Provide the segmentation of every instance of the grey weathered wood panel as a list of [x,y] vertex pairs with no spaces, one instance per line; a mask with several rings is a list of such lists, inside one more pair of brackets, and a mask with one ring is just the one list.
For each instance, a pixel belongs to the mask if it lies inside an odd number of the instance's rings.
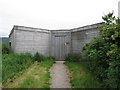
[[[64,60],[65,54],[66,56],[69,52],[70,54],[71,48],[71,33],[67,31],[59,31],[55,30],[57,31],[52,31],[51,37],[52,35],[51,42],[51,56],[53,56],[58,60]],[[69,42],[67,45],[66,42]]]

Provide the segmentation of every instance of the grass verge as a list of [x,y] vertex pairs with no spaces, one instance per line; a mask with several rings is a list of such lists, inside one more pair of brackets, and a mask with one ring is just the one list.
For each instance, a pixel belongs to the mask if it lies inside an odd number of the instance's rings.
[[49,88],[50,84],[49,82],[50,76],[49,70],[52,65],[53,65],[54,61],[50,60],[45,60],[47,61],[37,62],[36,62],[27,69],[22,72],[22,74],[17,77],[11,82],[9,81],[4,84],[4,88]]
[[33,56],[31,54],[27,53],[22,53],[20,54],[3,54],[2,57],[2,83],[4,83],[9,79],[13,80],[11,79],[18,73],[26,69],[33,64],[34,60],[33,62]]
[[97,79],[82,65],[82,61],[81,63],[75,62],[65,62],[65,66],[66,64],[70,70],[72,74],[72,77],[70,82],[71,82],[73,88],[101,88],[101,85]]

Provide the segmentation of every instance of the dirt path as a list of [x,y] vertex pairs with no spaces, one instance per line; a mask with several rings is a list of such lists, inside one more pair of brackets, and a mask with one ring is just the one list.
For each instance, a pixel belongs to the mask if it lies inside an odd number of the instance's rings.
[[63,61],[56,61],[56,62],[50,70],[51,80],[50,81],[51,85],[50,88],[71,88],[71,84],[69,83],[70,81],[70,74],[68,69],[63,63]]

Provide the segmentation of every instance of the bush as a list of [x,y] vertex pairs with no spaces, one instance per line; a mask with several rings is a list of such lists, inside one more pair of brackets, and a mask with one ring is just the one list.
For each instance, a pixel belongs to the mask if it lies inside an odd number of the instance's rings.
[[71,61],[74,62],[80,61],[81,57],[80,55],[73,53],[69,53],[66,57],[65,55],[65,60],[71,62]]
[[7,54],[11,51],[10,50],[9,44],[5,43],[2,43],[2,54]]
[[55,57],[51,56],[47,57],[49,60],[55,61]]
[[[83,51],[87,58],[88,57],[90,61],[88,64],[90,72],[91,70],[95,75],[95,76],[105,83],[107,84],[105,85],[109,87],[113,87],[115,88],[119,86],[120,82],[119,73],[120,73],[119,69],[120,71],[120,63],[119,65],[120,59],[120,53],[119,55],[120,49],[117,45],[107,42],[101,42],[101,45],[100,42],[98,46],[95,39],[94,41],[96,42],[91,42],[93,41],[93,39],[90,43],[85,45],[83,49]],[[93,49],[93,46],[97,47],[96,46],[98,47]]]
[[104,82],[106,87],[116,88],[120,88],[120,62],[119,64],[120,60],[120,52],[119,54],[120,50],[120,23],[118,22],[117,21],[119,21],[119,19],[115,19],[114,17],[114,20],[116,20],[116,22],[115,22],[112,21],[113,16],[112,15],[114,14],[109,14],[102,18],[106,20],[106,24],[101,27],[100,28],[100,37],[94,38],[91,42],[87,44],[83,47],[83,51],[85,56],[90,58],[91,62],[89,64],[89,69],[94,73],[97,78],[98,78],[103,82]]
[[112,51],[114,52],[111,52],[109,56],[110,56],[110,58],[108,62],[109,66],[108,70],[107,71],[107,77],[106,82],[108,86],[116,88],[120,88],[120,48],[117,48]]
[[34,60],[39,62],[47,60],[47,57],[46,57],[41,54],[37,52],[34,56]]
[[34,56],[34,61],[38,61],[39,62],[49,60],[55,61],[55,57],[49,56],[51,57],[47,57],[37,52]]
[[109,46],[109,44],[107,45],[104,40],[103,41],[101,37],[97,37],[99,38],[94,38],[91,42],[87,44],[83,47],[83,51],[86,57],[88,57],[90,59],[89,68],[96,76],[97,77],[101,80],[107,79],[106,78],[107,75],[106,70],[108,67],[107,61],[106,61],[108,58],[106,55],[107,50]]
[[14,75],[15,75],[19,72],[27,68],[32,64],[33,60],[33,56],[31,54],[27,53],[23,53],[19,54],[3,54],[2,59],[2,82],[6,82],[8,78],[12,79]]

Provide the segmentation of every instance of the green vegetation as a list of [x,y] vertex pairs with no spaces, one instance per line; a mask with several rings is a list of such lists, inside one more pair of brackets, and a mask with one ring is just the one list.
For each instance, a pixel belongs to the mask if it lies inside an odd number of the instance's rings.
[[37,52],[34,56],[33,59],[34,57],[34,61],[39,61],[37,62],[45,61],[49,59],[50,60],[55,60],[55,58],[51,56],[50,57],[46,57],[43,55]]
[[100,37],[98,37],[94,39],[89,43],[87,44],[83,47],[83,51],[86,57],[88,57],[90,59],[91,63],[89,63],[90,69],[95,75],[98,78],[104,83],[106,87],[116,88],[120,88],[120,20],[115,18],[115,16],[113,16],[113,13],[109,13],[109,14],[104,16],[103,18],[106,22],[106,24],[105,24],[101,27],[100,28]]
[[3,54],[2,59],[2,81],[3,83],[7,81],[8,78],[12,79],[13,76],[19,72],[29,67],[33,62],[33,58],[31,54],[27,53],[23,53],[21,54]]
[[36,62],[31,66],[27,69],[23,71],[22,70],[22,74],[18,76],[14,76],[17,78],[12,81],[14,82],[8,82],[3,86],[6,88],[50,88],[50,82],[49,84],[50,75],[49,70],[52,65],[53,65],[54,61],[54,60],[51,59],[50,61],[48,58],[48,60],[41,62]]
[[10,53],[10,48],[8,43],[2,43],[2,54],[6,54]]
[[[35,56],[30,55],[32,54],[27,53],[23,53],[19,54],[3,54],[2,59],[2,78],[3,86],[7,87],[7,84],[8,85],[8,87],[14,87],[10,85],[20,82],[19,81],[19,79],[15,79],[21,77],[26,78],[21,84],[17,86],[15,85],[16,88],[17,87],[27,87],[32,88],[32,87],[36,88],[37,86],[34,85],[38,85],[39,88],[40,87],[47,87],[49,86],[48,83],[47,83],[50,76],[49,77],[49,72],[48,72],[50,67],[52,66],[55,60],[53,57],[46,57],[42,55],[39,57],[45,57],[43,58],[37,59],[39,62],[41,59],[41,62],[37,63],[36,59],[35,61]],[[34,81],[34,77],[33,77],[36,72],[38,74],[37,77],[41,77],[40,82],[39,79],[37,80],[35,79]],[[39,86],[40,85],[33,83],[35,82],[37,83],[44,82],[43,85],[44,86]],[[26,74],[28,73],[26,73],[27,71],[25,71],[26,69],[31,73]],[[30,67],[30,65],[32,70],[28,69]],[[42,71],[39,70],[43,69],[42,70]],[[18,81],[16,82],[16,80],[18,80]],[[40,55],[39,52],[38,54]],[[43,81],[41,81],[42,80],[43,78]],[[9,86],[8,84],[10,84]]]
[[71,61],[75,62],[80,61],[80,57],[81,59],[80,55],[74,53],[70,53],[66,56],[65,57],[65,61]]
[[[66,61],[78,61],[79,65],[76,62],[76,66],[72,65],[73,64],[68,65],[69,68],[73,68],[77,66],[81,68],[82,68],[81,65],[83,66],[91,72],[94,76],[96,78],[102,83],[101,86],[101,87],[116,88],[120,88],[120,20],[119,18],[115,18],[115,16],[113,16],[113,13],[110,13],[102,17],[105,22],[105,24],[99,28],[100,30],[100,37],[97,37],[93,39],[83,47],[83,51],[84,55],[80,58],[78,59],[76,55],[72,56],[72,58],[69,54],[68,57],[65,59],[69,59]],[[77,71],[73,73],[73,78],[72,82],[75,88],[76,87],[75,84],[79,86],[80,85],[76,83],[78,82],[78,83],[82,80],[83,83],[85,81],[81,79],[75,79],[77,76],[78,73],[78,77],[81,76],[82,71],[79,70],[77,73]],[[88,80],[86,83],[89,82]],[[79,68],[74,69],[75,70]],[[71,63],[73,62],[68,62]],[[83,62],[84,60],[84,64]],[[89,87],[88,85],[87,87]],[[89,81],[89,78],[88,79]],[[94,85],[93,86],[94,88]]]
[[37,52],[34,56],[34,60],[40,62],[48,59],[46,58],[48,57],[46,57],[41,54]]
[[98,81],[85,67],[86,66],[83,66],[85,62],[77,63],[79,62],[65,62],[66,66],[67,65],[71,72],[72,76],[71,83],[73,88],[100,88],[101,86],[101,85]]

